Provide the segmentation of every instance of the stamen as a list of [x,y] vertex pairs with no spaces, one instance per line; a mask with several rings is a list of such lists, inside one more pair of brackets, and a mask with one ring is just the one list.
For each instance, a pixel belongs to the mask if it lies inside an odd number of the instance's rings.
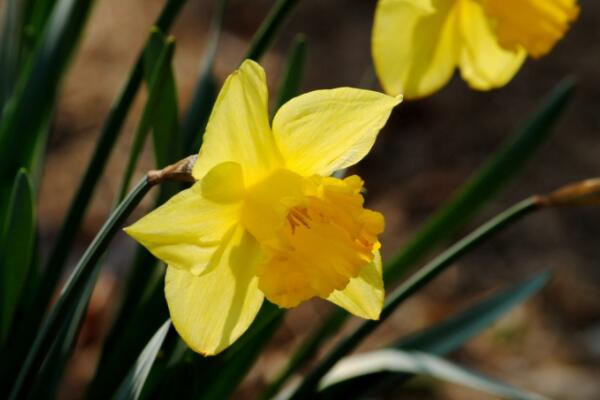
[[306,207],[294,207],[288,212],[287,219],[291,227],[292,233],[296,233],[295,232],[296,227],[302,225],[308,229],[310,229],[310,226],[308,222],[312,220],[310,216]]

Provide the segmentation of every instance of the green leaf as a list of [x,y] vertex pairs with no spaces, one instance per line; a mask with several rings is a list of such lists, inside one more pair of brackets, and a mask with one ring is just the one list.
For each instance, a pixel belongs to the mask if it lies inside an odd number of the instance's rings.
[[[156,260],[148,253],[144,252],[137,254],[143,257],[140,264],[136,263],[136,267],[133,272],[138,272],[140,276],[130,276],[124,303],[102,349],[102,354],[92,381],[88,388],[86,398],[91,400],[98,399],[106,399],[111,397],[125,374],[131,368],[144,345],[150,338],[151,334],[156,331],[168,316],[168,311],[164,296],[164,266],[158,267]],[[138,284],[138,278],[143,282],[143,286]],[[135,290],[130,292],[131,287]]]
[[99,270],[95,270],[93,278],[89,279],[81,295],[82,301],[77,302],[76,306],[67,311],[66,323],[61,328],[55,340],[47,351],[42,365],[35,377],[32,386],[30,398],[35,399],[55,399],[62,377],[72,352],[75,346],[77,337],[85,315],[95,284]]
[[3,110],[0,125],[0,184],[6,186],[19,168],[24,167],[29,170],[34,162],[35,149],[40,141],[45,142],[46,138],[40,136],[47,131],[43,127],[53,109],[60,83],[83,30],[93,0],[57,0],[42,37],[28,65],[23,67],[29,72],[20,77],[13,94]]
[[[119,192],[118,201],[124,198],[128,191],[140,155],[146,140],[148,134],[154,125],[155,117],[161,114],[161,110],[169,82],[173,83],[171,65],[175,47],[173,39],[166,39],[163,43],[162,48],[153,69],[149,82],[148,98],[139,123],[134,136],[134,140],[132,146],[124,173],[121,189]],[[162,137],[158,133],[154,135],[155,139],[155,152],[157,155],[157,161],[167,164],[169,160],[169,152],[164,150],[170,147],[169,137]],[[162,40],[161,35],[157,30],[153,30],[151,36],[150,43],[155,43],[155,40]]]
[[293,41],[291,49],[288,56],[284,74],[280,84],[276,104],[276,110],[278,109],[289,100],[298,95],[304,76],[306,65],[306,41],[305,36],[301,34],[297,34]]
[[[58,281],[64,270],[65,264],[86,210],[116,142],[134,99],[143,79],[143,51],[138,56],[136,62],[104,125],[91,159],[66,215],[48,259],[38,292],[37,307],[41,314],[36,317],[39,319],[47,306],[56,288]],[[167,33],[186,0],[168,0],[161,12],[155,24],[158,29]]]
[[[572,98],[574,87],[572,80],[566,79],[556,87],[545,99],[524,125],[460,188],[455,195],[420,227],[403,249],[384,266],[384,280],[388,286],[403,277],[409,270],[420,262],[444,241],[473,219],[497,192],[504,187],[510,179],[517,176],[528,160],[532,158],[536,151],[547,139]],[[310,335],[269,387],[263,399],[267,399],[279,390],[299,366],[315,355],[321,344],[343,326],[349,315],[342,310],[335,310],[327,320]]]
[[[539,291],[549,280],[551,276],[550,271],[545,271],[507,289],[493,294],[479,301],[474,305],[438,323],[399,340],[392,347],[398,350],[417,351],[441,356],[449,354],[457,349],[497,321],[508,312],[528,299]],[[348,378],[343,384],[336,385],[335,392],[335,397],[366,395],[372,391],[382,387],[392,387],[397,385],[410,377],[410,374],[396,373],[367,371],[363,374],[357,373],[352,379]],[[334,397],[330,393],[329,397]]]
[[125,378],[114,397],[115,400],[137,400],[141,393],[152,366],[161,347],[171,325],[170,320],[167,320],[159,329],[148,343],[140,355],[131,371]]
[[203,56],[203,60],[195,91],[181,127],[182,146],[180,150],[180,157],[184,157],[190,154],[197,153],[201,145],[203,133],[217,96],[218,86],[213,70],[215,59],[219,44],[225,12],[228,4],[228,0],[218,0],[215,12],[211,20],[210,35],[207,50]]
[[[541,400],[545,397],[526,391],[517,388],[433,355],[414,351],[405,351],[394,349],[383,349],[346,358],[340,361],[321,381],[320,389],[323,398],[348,398],[349,393],[346,389],[340,394],[339,387],[346,385],[350,382],[362,377],[384,373],[407,374],[414,374],[433,378],[465,386],[506,399],[533,400]],[[351,392],[351,398],[357,398],[356,392]]]
[[14,315],[27,282],[32,263],[32,256],[34,252],[36,231],[35,222],[35,204],[32,187],[27,174],[24,170],[20,170],[16,177],[10,198],[7,216],[0,238],[0,349],[4,346],[12,326]]
[[54,305],[38,331],[27,357],[22,365],[17,379],[11,392],[10,399],[14,400],[26,398],[31,390],[35,376],[44,361],[47,349],[53,345],[64,326],[73,323],[68,318],[72,310],[77,308],[82,303],[87,303],[90,299],[83,295],[86,287],[90,286],[90,281],[95,281],[100,265],[99,261],[114,235],[120,228],[122,224],[145,195],[151,186],[148,180],[144,178],[114,211],[110,216],[87,249],[79,262],[74,269]]
[[3,15],[0,37],[0,77],[3,77],[0,81],[0,111],[13,92],[14,86],[18,78],[20,58],[23,38],[23,34],[25,18],[25,11],[26,1],[8,0],[4,2]]
[[424,352],[442,355],[452,352],[491,325],[506,313],[523,302],[536,293],[547,283],[551,276],[550,271],[545,271],[515,286],[487,298],[473,306],[431,327],[409,336],[397,342],[394,347],[401,349],[419,350]]
[[[160,92],[160,102],[152,115],[151,121],[153,136],[155,159],[155,164],[157,168],[163,168],[181,157],[177,157],[174,151],[179,150],[177,144],[178,139],[177,134],[179,129],[178,122],[178,104],[176,84],[172,65],[168,65],[168,69],[166,79]],[[144,54],[144,77],[149,93],[156,90],[152,88],[155,77],[153,76],[159,67],[161,62],[161,55],[165,47],[171,39],[167,38],[158,28],[154,28]]]
[[417,262],[421,261],[434,249],[451,235],[471,221],[490,200],[494,198],[510,179],[517,176],[535,153],[548,138],[569,104],[574,92],[575,85],[572,79],[565,79],[546,96],[535,112],[531,114],[523,126],[467,181],[448,202],[431,217],[427,221],[417,232],[399,254],[387,263],[384,272],[384,282],[397,281]]
[[299,0],[278,0],[272,8],[266,18],[257,31],[252,40],[244,58],[259,61],[271,45],[275,39],[277,34],[285,21],[293,9],[299,2]]

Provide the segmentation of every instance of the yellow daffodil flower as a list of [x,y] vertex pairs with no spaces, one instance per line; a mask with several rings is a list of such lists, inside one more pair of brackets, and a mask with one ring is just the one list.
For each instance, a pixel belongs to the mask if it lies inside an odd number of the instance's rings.
[[462,76],[473,89],[487,90],[503,86],[513,78],[523,63],[527,55],[537,59],[549,52],[558,40],[562,38],[580,11],[576,0],[379,0],[376,10],[372,36],[372,53],[376,72],[385,91],[393,95],[402,93],[408,98],[424,97],[443,87],[451,78],[455,69],[459,68]]
[[401,102],[399,98],[371,91],[348,88],[314,91],[292,99],[277,111],[271,127],[269,123],[267,86],[263,69],[256,62],[246,61],[226,81],[215,103],[193,173],[197,182],[125,230],[168,266],[165,281],[165,293],[173,324],[189,346],[196,351],[208,355],[216,354],[231,345],[251,324],[265,298],[279,306],[288,308],[314,297],[324,298],[363,318],[377,319],[382,307],[384,294],[378,236],[383,231],[384,221],[382,214],[363,208],[362,181],[357,175],[341,179],[330,177],[333,172],[353,165],[367,154],[394,106]]

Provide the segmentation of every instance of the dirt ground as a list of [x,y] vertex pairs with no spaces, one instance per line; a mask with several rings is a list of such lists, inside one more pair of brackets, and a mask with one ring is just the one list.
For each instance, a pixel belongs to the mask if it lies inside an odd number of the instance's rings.
[[[579,83],[576,97],[552,138],[526,168],[476,220],[480,222],[532,193],[545,192],[563,184],[600,174],[600,50],[600,1],[581,0],[582,15],[567,36],[548,57],[527,63],[515,80],[503,89],[487,93],[472,92],[457,76],[448,87],[428,99],[405,103],[396,110],[371,154],[354,170],[366,180],[369,206],[385,213],[387,225],[383,241],[384,256],[394,254],[422,222],[506,139],[546,93],[563,77],[573,74]],[[600,397],[600,252],[600,208],[548,211],[529,217],[464,258],[406,304],[359,350],[385,345],[401,335],[434,322],[472,303],[475,299],[548,267],[554,270],[553,280],[543,292],[456,353],[452,358],[514,384],[559,399],[591,399]],[[89,157],[103,121],[162,3],[156,0],[105,0],[97,2],[86,35],[64,86],[51,139],[40,203],[42,241],[47,247],[52,241]],[[297,31],[306,34],[309,52],[305,91],[339,86],[357,86],[368,83],[370,30],[375,1],[359,0],[303,0],[263,63],[268,73],[272,95],[291,40]],[[75,399],[92,370],[102,333],[110,317],[112,293],[117,293],[134,243],[123,235],[114,243],[71,369],[65,393]],[[315,300],[292,311],[236,397],[252,399],[288,358],[307,331],[305,327],[323,319],[331,307]],[[175,67],[182,108],[190,98],[205,46],[212,1],[190,0],[173,31],[177,41]],[[231,0],[217,62],[217,75],[222,79],[236,67],[253,33],[273,1],[269,0]],[[78,242],[82,249],[94,236],[111,206],[143,101],[141,95],[110,163]],[[454,386],[425,382],[411,387],[401,398],[440,399],[483,399],[483,394]],[[148,153],[139,172],[152,166]],[[398,399],[400,392],[388,395]]]

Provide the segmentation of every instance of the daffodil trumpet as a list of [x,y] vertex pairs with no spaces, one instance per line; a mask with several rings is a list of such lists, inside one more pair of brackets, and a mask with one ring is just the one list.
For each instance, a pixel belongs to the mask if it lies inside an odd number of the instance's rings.
[[257,63],[247,60],[226,80],[213,108],[197,159],[190,159],[169,169],[148,175],[156,182],[172,176],[182,179],[194,178],[193,185],[124,230],[168,266],[165,279],[165,294],[173,324],[186,343],[197,352],[207,355],[219,353],[233,343],[251,324],[265,298],[281,307],[289,308],[315,297],[326,299],[363,318],[377,319],[382,308],[384,295],[378,237],[385,227],[382,214],[363,208],[363,182],[357,175],[341,179],[331,177],[332,173],[357,163],[370,151],[380,130],[401,98],[361,89],[345,88],[313,91],[290,100],[277,111],[271,127],[268,110],[268,93],[264,71]]
[[576,0],[378,0],[372,32],[372,56],[377,75],[385,91],[390,94],[403,94],[408,98],[418,98],[430,95],[446,85],[458,67],[463,78],[473,89],[488,90],[504,86],[515,76],[528,55],[536,59],[547,54],[564,35],[580,12]]

